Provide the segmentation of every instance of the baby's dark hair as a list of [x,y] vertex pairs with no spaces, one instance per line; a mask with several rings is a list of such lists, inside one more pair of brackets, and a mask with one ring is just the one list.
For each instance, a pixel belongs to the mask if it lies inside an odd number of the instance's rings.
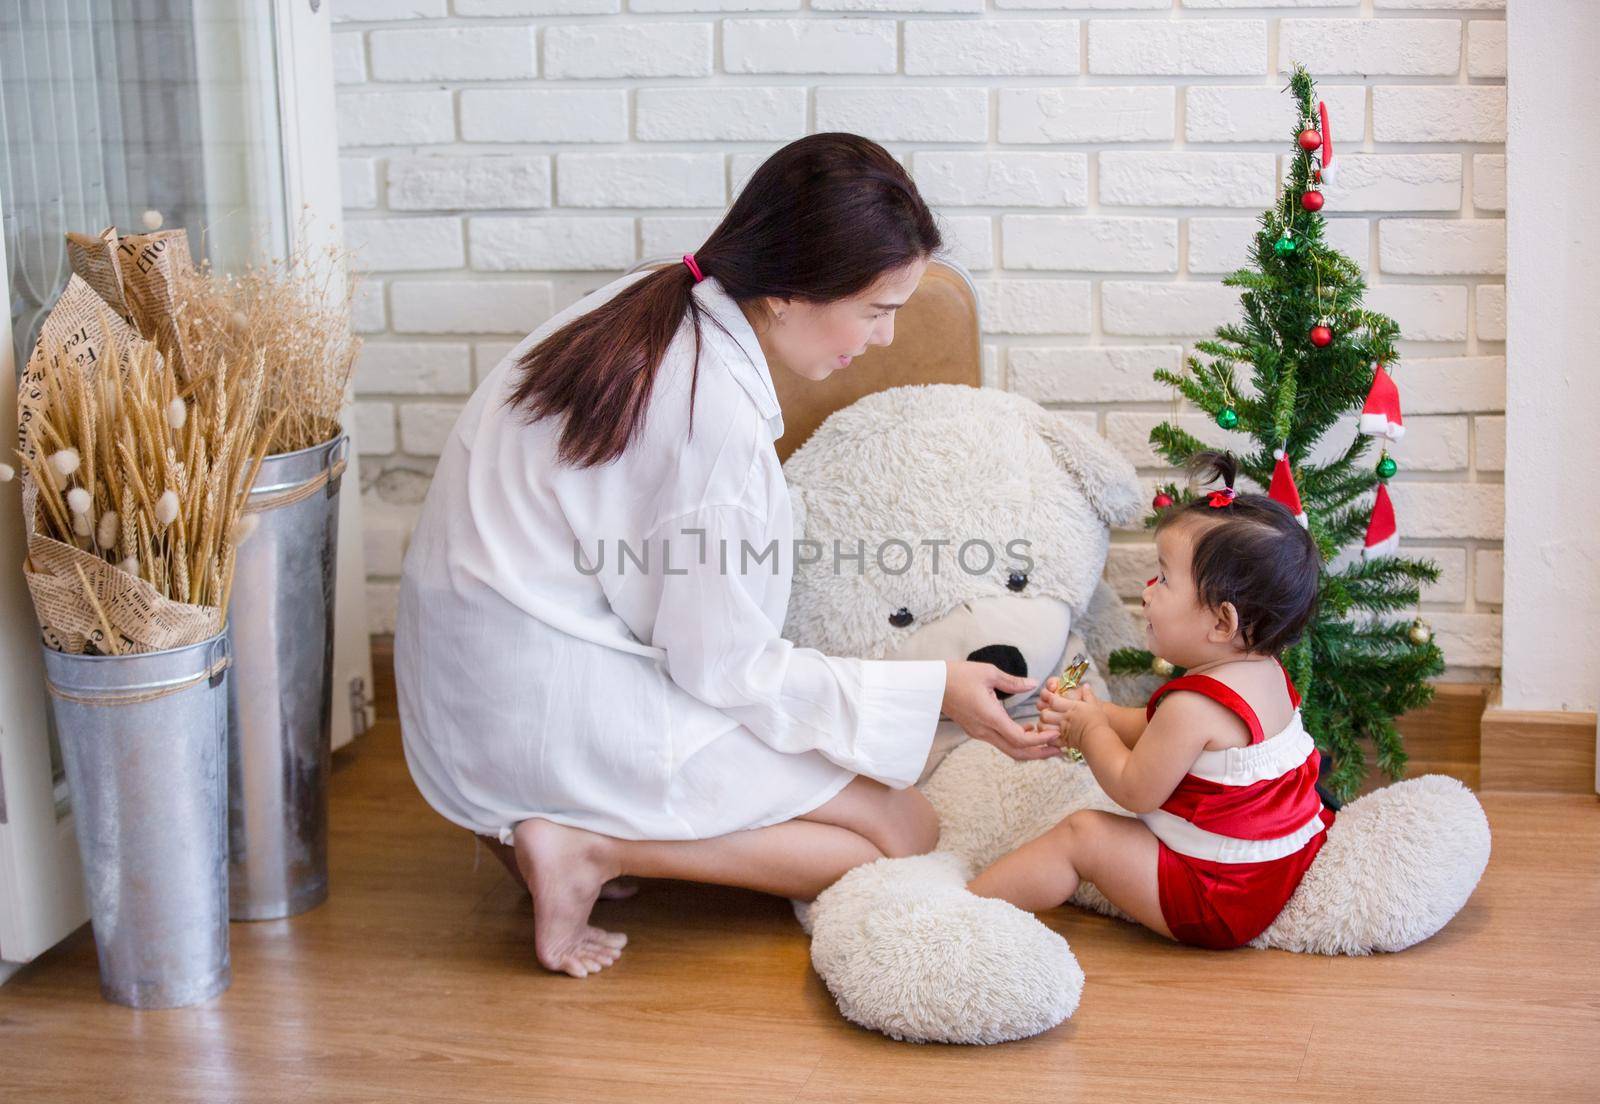
[[[1317,610],[1321,556],[1315,541],[1284,505],[1266,495],[1238,493],[1225,505],[1213,506],[1211,493],[1163,511],[1156,526],[1158,532],[1180,521],[1198,526],[1193,547],[1192,570],[1201,603],[1214,610],[1229,602],[1237,609],[1244,647],[1251,653],[1275,656],[1298,641]],[[1204,476],[1207,483],[1220,478],[1229,492],[1233,490],[1239,467],[1233,454],[1207,451],[1192,456],[1189,465],[1190,476]]]

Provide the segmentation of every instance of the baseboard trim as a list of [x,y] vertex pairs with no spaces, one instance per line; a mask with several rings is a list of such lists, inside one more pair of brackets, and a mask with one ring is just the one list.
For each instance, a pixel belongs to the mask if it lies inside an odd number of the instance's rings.
[[1480,752],[1481,786],[1484,791],[1580,794],[1595,794],[1597,786],[1596,767],[1596,712],[1579,711],[1533,711],[1504,709],[1498,688],[1490,699],[1481,721]]
[[[1403,715],[1396,720],[1408,757],[1406,777],[1416,777],[1427,774],[1444,774],[1458,779],[1475,791],[1480,785],[1479,747],[1481,719],[1492,688],[1488,683],[1476,682],[1435,683],[1433,699],[1425,706]],[[1362,789],[1365,793],[1389,784],[1393,780],[1373,766]]]

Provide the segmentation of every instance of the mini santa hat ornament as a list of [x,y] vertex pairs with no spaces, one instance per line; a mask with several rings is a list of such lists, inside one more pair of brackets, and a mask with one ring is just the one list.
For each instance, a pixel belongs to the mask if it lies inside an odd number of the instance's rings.
[[1302,527],[1308,527],[1308,519],[1300,498],[1286,453],[1282,448],[1274,451],[1276,462],[1268,493],[1269,497],[1283,505],[1291,512]]
[[1359,419],[1359,431],[1362,435],[1387,438],[1392,441],[1398,441],[1404,436],[1404,432],[1398,388],[1382,364],[1376,364],[1374,378]]
[[1392,555],[1398,550],[1399,540],[1393,506],[1385,483],[1380,482],[1367,529],[1362,552],[1363,560]]
[[1333,163],[1333,146],[1328,112],[1324,102],[1318,101],[1320,132],[1322,140],[1319,159],[1318,182],[1325,185],[1332,186],[1336,184],[1338,169]]

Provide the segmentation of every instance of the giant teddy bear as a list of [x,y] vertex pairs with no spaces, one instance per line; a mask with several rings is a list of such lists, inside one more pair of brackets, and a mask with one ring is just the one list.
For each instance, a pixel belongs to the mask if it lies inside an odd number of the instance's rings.
[[[1049,411],[1008,391],[928,384],[879,391],[832,415],[784,465],[794,502],[796,531],[811,551],[798,560],[785,635],[801,645],[864,658],[983,660],[1042,682],[1080,648],[1102,662],[1115,646],[1143,642],[1136,620],[1102,581],[1111,527],[1138,518],[1144,497],[1132,466],[1077,415]],[[858,867],[797,913],[812,937],[812,961],[848,1019],[900,1039],[971,1043],[1003,1042],[1047,1030],[1074,1013],[1085,978],[1065,940],[1023,910],[966,891],[971,874],[1079,808],[1117,809],[1083,765],[1060,759],[1018,763],[942,721],[921,784],[941,818],[941,837],[935,853]],[[1253,945],[1326,955],[1401,950],[1435,934],[1464,905],[1487,864],[1490,831],[1479,803],[1457,780],[1425,775],[1364,796],[1342,810],[1326,844],[1283,913]],[[1132,702],[1152,689],[1151,680],[1111,679],[1110,697]],[[1115,915],[1117,911],[1086,882],[1071,903]],[[1034,693],[1004,703],[1021,722],[1038,716]]]

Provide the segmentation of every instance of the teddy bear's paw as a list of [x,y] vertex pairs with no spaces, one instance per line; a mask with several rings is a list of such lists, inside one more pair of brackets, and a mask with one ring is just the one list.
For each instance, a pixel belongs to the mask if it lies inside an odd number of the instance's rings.
[[967,893],[965,887],[971,876],[970,868],[958,855],[937,851],[924,855],[901,858],[885,858],[854,868],[820,894],[800,922],[813,938],[813,961],[818,963],[818,973],[824,973],[824,965],[849,954],[860,937],[866,916],[887,905]]
[[1438,774],[1403,781],[1361,797],[1340,811],[1322,849],[1283,912],[1253,945],[1324,954],[1365,954],[1403,950],[1434,935],[1462,908],[1478,883],[1490,855],[1490,831],[1483,809],[1474,795],[1456,779]]
[[988,1045],[1028,1037],[1052,1028],[1071,1016],[1079,1004],[1084,976],[1066,941],[1029,914],[1001,900],[977,897],[964,891],[888,903],[858,918],[849,937],[829,952],[820,936],[813,944],[813,962],[847,1019],[900,1040]]
[[1087,766],[1063,758],[1018,762],[987,743],[971,740],[951,752],[922,789],[939,814],[941,826],[939,849],[961,855],[976,870],[980,870],[1002,855],[1039,836],[1070,813],[1087,808],[1121,811],[1099,788]]

